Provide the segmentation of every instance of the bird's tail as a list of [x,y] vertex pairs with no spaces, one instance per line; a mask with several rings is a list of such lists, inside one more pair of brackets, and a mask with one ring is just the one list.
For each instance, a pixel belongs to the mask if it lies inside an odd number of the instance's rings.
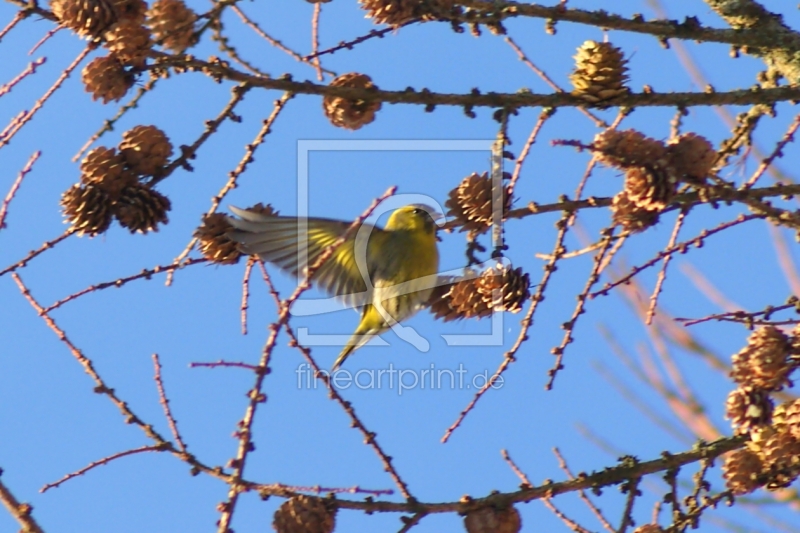
[[349,344],[351,345],[346,346],[340,354],[334,363],[331,372],[337,371],[338,369],[352,352],[358,347],[354,344]]
[[331,372],[335,372],[353,352],[364,345],[371,340],[374,336],[382,331],[372,328],[359,325],[334,363]]

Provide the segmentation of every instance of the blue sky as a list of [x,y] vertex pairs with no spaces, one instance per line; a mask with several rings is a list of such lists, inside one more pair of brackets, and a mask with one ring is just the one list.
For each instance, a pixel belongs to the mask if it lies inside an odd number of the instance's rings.
[[[603,468],[617,459],[578,431],[581,424],[620,451],[648,459],[689,447],[652,424],[603,377],[605,368],[664,418],[677,422],[660,397],[639,382],[614,354],[601,329],[605,328],[629,354],[651,346],[643,324],[618,294],[589,301],[552,392],[543,390],[556,346],[592,265],[590,255],[561,262],[523,348],[500,389],[488,392],[446,445],[439,439],[474,395],[474,389],[348,390],[342,392],[388,452],[418,500],[439,502],[515,489],[520,482],[499,455],[505,448],[534,482],[565,479],[550,449],[558,446],[575,472]],[[141,454],[119,460],[40,495],[40,487],[103,457],[149,443],[139,429],[126,424],[107,399],[92,392],[92,383],[67,350],[24,299],[9,276],[0,277],[0,460],[4,482],[23,500],[33,503],[37,520],[50,532],[212,531],[228,486],[206,476],[191,477],[187,465],[166,454]],[[189,449],[209,465],[224,465],[237,449],[231,434],[243,414],[253,378],[247,370],[190,368],[189,363],[222,359],[255,363],[277,310],[256,271],[251,284],[248,336],[239,332],[243,263],[235,266],[198,265],[176,272],[173,285],[165,287],[163,275],[86,295],[53,312],[53,317],[123,399],[163,434],[169,434],[154,385],[151,354],[159,353],[171,405]],[[226,122],[193,159],[194,172],[179,170],[157,187],[173,201],[169,224],[153,235],[133,235],[116,225],[99,238],[69,238],[19,272],[43,306],[91,285],[170,263],[189,241],[202,216],[270,112],[279,92],[252,90],[236,110],[242,123]],[[265,384],[267,398],[253,428],[256,451],[247,463],[246,478],[266,483],[396,489],[372,450],[322,388],[297,387],[300,354],[280,339]],[[422,24],[323,57],[323,66],[338,72],[367,72],[381,89],[426,88],[436,92],[550,90],[497,35],[454,34],[446,24]],[[70,158],[117,108],[92,102],[75,73],[0,155],[0,191],[4,194],[33,150],[43,152],[9,209],[8,228],[0,232],[0,269],[65,230],[58,203],[61,193],[78,180],[80,168]],[[270,203],[283,214],[297,213],[297,147],[300,140],[444,140],[493,139],[498,131],[491,110],[479,109],[471,120],[459,108],[439,107],[431,114],[416,106],[384,105],[375,122],[355,132],[335,128],[324,118],[319,97],[300,95],[290,101],[223,207]],[[350,151],[312,151],[309,162],[309,211],[311,215],[352,220],[391,185],[400,193],[427,195],[441,202],[467,174],[489,170],[487,152]],[[757,221],[727,231],[673,262],[661,303],[674,316],[696,316],[719,311],[680,270],[690,264],[737,304],[752,310],[784,301],[790,292],[765,223]],[[432,344],[428,352],[419,352],[392,333],[383,336],[390,346],[364,348],[349,359],[354,369],[456,369],[462,364],[470,376],[494,371],[517,336],[521,315],[503,315],[503,346],[450,347],[441,334],[490,333],[490,321],[442,323],[425,311],[407,322]],[[95,145],[115,146],[125,130],[142,123],[159,125],[177,146],[192,143],[229,99],[229,87],[192,72],[165,80]],[[564,108],[546,124],[527,161],[515,194],[517,206],[553,202],[576,188],[590,156],[550,144],[555,139],[591,140],[598,129],[576,110]],[[40,70],[0,99],[0,124],[31,107],[86,44],[68,31],[59,32],[30,57],[25,53],[54,25],[29,18],[3,39],[0,83],[11,79],[36,57],[48,58]],[[507,30],[538,66],[566,89],[576,48],[586,39],[604,39],[598,28],[559,22],[556,36],[545,35],[543,20],[511,20]],[[649,36],[611,32],[607,36],[630,57],[630,86],[637,91],[646,83],[661,92],[698,90],[674,54]],[[534,254],[552,252],[557,213],[507,223],[508,258],[539,282],[544,262]],[[310,3],[264,2],[241,4],[272,35],[302,53],[310,50]],[[717,91],[751,86],[762,64],[753,58],[730,59],[727,45],[689,43],[685,45]],[[314,70],[262,41],[229,12],[224,20],[234,46],[253,63],[275,76],[289,71],[298,79],[314,79]],[[724,399],[733,384],[693,355],[673,346],[676,361],[721,428]],[[324,3],[320,29],[322,48],[364,34],[374,27],[353,0]],[[281,499],[243,495],[233,525],[237,533],[266,530]],[[748,331],[736,324],[706,324],[689,330],[724,359],[742,347]],[[674,216],[665,216],[660,226],[629,240],[619,259],[629,266],[648,260],[668,241]],[[312,332],[350,334],[359,318],[350,310],[294,319],[292,325]],[[340,512],[337,531],[394,531],[401,527],[398,516]],[[623,124],[666,139],[674,109],[637,109]],[[683,125],[718,144],[728,130],[711,108],[696,108]],[[525,530],[567,530],[539,501],[519,506]],[[681,233],[686,239],[739,213],[737,207],[695,211]],[[757,142],[768,152],[794,117],[787,104],[758,130]],[[510,121],[511,152],[518,154],[541,110],[525,109]],[[590,179],[586,195],[611,196],[622,187],[620,171],[602,168]],[[725,26],[702,2],[667,2],[672,19],[692,14],[711,27]],[[440,249],[444,269],[463,266],[464,234],[444,234]],[[554,502],[591,530],[601,529],[578,498],[568,495]],[[643,524],[665,486],[653,476],[633,514]],[[579,216],[580,229],[593,240],[609,222],[609,210],[599,209]],[[769,531],[758,517],[738,507],[715,514],[752,531]],[[415,531],[461,531],[460,517],[427,516]],[[655,16],[645,1],[613,2],[617,14]],[[616,522],[624,501],[611,489],[597,503]],[[752,157],[724,170],[728,179],[744,179],[756,166]],[[314,358],[327,368],[340,350],[334,346],[313,347]],[[283,297],[294,289],[294,280],[270,269]],[[792,144],[778,164],[790,174],[799,158]],[[199,58],[219,53],[208,38],[193,51]],[[0,26],[10,21],[17,9],[0,3]],[[576,229],[566,237],[569,251],[584,246]],[[569,7],[608,8],[608,2],[573,1]],[[0,532],[16,530],[12,518],[0,513]],[[654,286],[655,270],[639,277],[647,292]],[[727,530],[709,518],[702,531]],[[798,13],[788,10],[784,21],[797,27]],[[614,110],[596,113],[610,123]],[[763,4],[775,9],[786,5],[775,0]],[[189,2],[200,13],[206,3]]]

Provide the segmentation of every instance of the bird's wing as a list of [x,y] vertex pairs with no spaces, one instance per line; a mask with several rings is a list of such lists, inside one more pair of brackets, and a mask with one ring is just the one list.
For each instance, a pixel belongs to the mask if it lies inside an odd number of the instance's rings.
[[[228,218],[235,230],[227,235],[234,241],[238,242],[243,253],[256,255],[263,260],[274,264],[283,270],[296,276],[300,274],[298,250],[301,246],[307,247],[307,266],[312,266],[322,253],[346,232],[351,224],[343,221],[318,218],[308,218],[306,235],[298,235],[298,219],[294,217],[271,216],[231,207],[232,211],[241,218]],[[367,289],[364,278],[357,265],[355,253],[356,235],[369,235],[370,244],[385,237],[385,231],[365,223],[363,228],[353,233],[315,273],[312,279],[322,290],[343,300],[349,305],[359,306],[372,300],[366,293]],[[367,276],[371,273],[372,254],[366,254]]]

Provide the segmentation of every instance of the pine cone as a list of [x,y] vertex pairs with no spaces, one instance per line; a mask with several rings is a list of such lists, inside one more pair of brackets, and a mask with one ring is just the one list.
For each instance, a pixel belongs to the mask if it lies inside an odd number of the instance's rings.
[[87,235],[93,237],[106,231],[110,225],[112,218],[111,208],[112,202],[107,193],[101,188],[93,184],[75,184],[63,194],[60,202],[65,216],[73,229],[77,230],[78,235]]
[[139,24],[144,24],[147,7],[147,3],[143,0],[111,0],[113,4],[119,20],[121,21],[126,20],[133,21]]
[[359,0],[362,8],[368,11],[367,17],[377,24],[385,24],[397,27],[418,18],[424,21],[443,19],[447,20],[454,6],[453,0]]
[[787,469],[797,469],[800,465],[800,443],[787,431],[774,431],[761,446],[761,457],[764,464],[767,468],[782,470]]
[[768,391],[779,390],[789,383],[788,376],[792,369],[788,358],[791,347],[790,339],[783,332],[772,326],[763,326],[750,335],[747,346],[732,357],[733,367],[731,374],[732,379],[741,385],[762,389]]
[[800,399],[795,400],[786,404],[785,405],[785,424],[787,429],[796,439],[800,440]]
[[136,173],[143,176],[149,176],[156,175],[168,162],[173,152],[173,148],[168,138],[164,132],[155,126],[143,126],[139,125],[125,132],[119,146],[120,151],[129,167]]
[[612,214],[612,220],[614,224],[622,226],[626,230],[632,232],[640,232],[656,224],[659,220],[659,215],[658,211],[651,211],[636,205],[628,196],[627,191],[623,191],[614,196],[611,208]]
[[450,313],[444,316],[444,322],[464,318],[481,318],[492,315],[492,309],[475,286],[477,279],[473,279],[460,281],[454,284],[445,298],[446,298],[450,306]]
[[608,129],[596,135],[591,145],[591,149],[597,156],[600,162],[608,166],[624,169],[632,167],[650,167],[662,162],[667,153],[667,147],[661,141],[648,137],[636,130],[631,129],[625,130]]
[[303,495],[298,495],[284,502],[274,514],[273,527],[277,533],[332,533],[335,526],[335,510],[331,510],[322,499]]
[[[473,173],[462,180],[460,184],[449,193],[449,197],[445,204],[448,209],[447,216],[453,218],[455,223],[461,226],[461,231],[469,231],[476,235],[486,232],[491,226],[493,218],[493,181],[486,172],[482,174]],[[512,199],[507,187],[503,187],[501,203],[501,220],[511,207]]]
[[683,135],[669,142],[667,149],[670,163],[678,173],[693,181],[704,181],[713,169],[717,156],[713,146],[706,138],[690,132]]
[[651,211],[659,211],[665,208],[671,201],[676,192],[676,180],[674,175],[660,166],[651,167],[636,167],[628,169],[625,176],[624,189],[628,199],[638,207]]
[[627,94],[629,90],[625,85],[627,79],[626,70],[627,72],[626,61],[621,50],[606,42],[602,43],[589,40],[582,45],[575,56],[576,66],[574,71],[570,78],[574,88],[572,94],[580,97],[591,104],[611,100],[619,96]]
[[194,25],[198,16],[181,0],[156,0],[147,13],[148,23],[158,44],[171,51],[178,53],[182,52],[194,44]]
[[518,533],[521,529],[521,517],[513,504],[503,508],[489,507],[482,507],[474,510],[467,513],[464,519],[464,525],[467,533]]
[[126,71],[121,63],[114,56],[104,56],[93,59],[83,70],[82,77],[86,91],[92,94],[92,100],[102,99],[104,104],[121,99],[134,84],[134,76]]
[[128,228],[131,233],[139,232],[158,231],[157,225],[168,223],[167,213],[171,208],[171,201],[156,191],[138,184],[132,187],[128,187],[123,190],[120,198],[114,207],[114,214],[122,226]]
[[194,233],[194,237],[198,238],[199,242],[199,248],[202,255],[212,262],[219,264],[233,264],[237,263],[242,255],[238,248],[238,244],[230,240],[227,235],[233,228],[227,219],[226,215],[218,213],[208,215],[203,215],[201,225]]
[[106,48],[110,51],[111,55],[117,58],[119,62],[137,67],[143,67],[146,59],[150,53],[150,49],[152,44],[149,30],[136,21],[128,19],[115,24],[105,35],[106,41]]
[[51,0],[50,7],[54,15],[61,25],[72,30],[81,37],[96,38],[117,21],[118,17],[112,1],[108,0]]
[[[381,109],[381,102],[376,100],[349,99],[333,96],[324,96],[323,101],[323,109],[326,116],[331,122],[335,126],[352,130],[356,130],[374,121],[376,112]],[[369,76],[353,72],[336,77],[329,85],[333,87],[346,87],[371,89],[376,87]]]
[[[515,313],[519,312],[530,295],[530,284],[529,275],[520,268],[513,269],[505,265],[499,265],[498,267],[489,269],[482,273],[480,277],[475,280],[475,288],[490,309]],[[494,290],[498,291],[499,300],[495,300]]]
[[633,533],[663,533],[664,531],[662,527],[657,524],[646,524],[636,528]]
[[94,184],[104,190],[109,196],[112,202],[116,202],[124,188],[135,185],[137,181],[136,176],[126,168],[123,156],[117,153],[116,149],[100,146],[90,151],[81,162],[81,182],[87,184]]
[[727,488],[731,490],[735,495],[741,495],[750,493],[754,491],[762,485],[759,479],[761,475],[763,467],[760,459],[755,453],[745,448],[734,451],[728,454],[722,467],[723,475]]
[[771,423],[773,409],[773,403],[767,392],[757,389],[738,388],[732,391],[728,396],[726,403],[726,413],[725,418],[729,419],[734,427],[739,429],[745,432],[749,431],[754,427],[766,425]]

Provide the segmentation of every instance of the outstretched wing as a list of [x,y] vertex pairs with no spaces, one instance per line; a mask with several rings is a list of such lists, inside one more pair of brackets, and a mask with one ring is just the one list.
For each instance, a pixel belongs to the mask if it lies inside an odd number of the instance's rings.
[[[324,251],[345,233],[351,224],[343,221],[318,218],[307,218],[307,232],[303,235],[298,233],[298,217],[271,216],[231,207],[232,211],[241,218],[227,218],[235,230],[227,235],[234,241],[238,242],[243,253],[257,256],[263,260],[274,264],[283,270],[296,276],[301,275],[299,251],[304,246],[307,251],[307,266],[311,267]],[[372,276],[373,266],[372,253],[367,253],[366,261],[367,271],[363,275],[359,270],[355,255],[356,233],[362,236],[369,234],[369,244],[366,249],[372,248],[372,244],[385,237],[385,231],[365,223],[363,228],[351,235],[315,273],[312,279],[320,289],[345,301],[348,305],[359,306],[371,300],[364,279],[364,275]]]

